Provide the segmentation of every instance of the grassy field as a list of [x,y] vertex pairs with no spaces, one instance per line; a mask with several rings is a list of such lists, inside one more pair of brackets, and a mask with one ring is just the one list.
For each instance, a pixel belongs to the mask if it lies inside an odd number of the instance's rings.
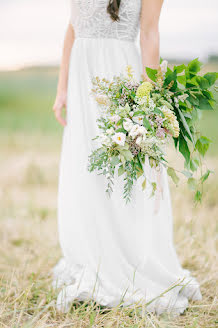
[[[159,318],[152,315],[140,315],[137,310],[116,308],[112,310],[101,309],[91,302],[86,304],[75,303],[69,313],[65,315],[57,313],[55,309],[56,292],[51,289],[51,270],[61,255],[59,246],[56,219],[56,209],[58,166],[61,143],[61,129],[55,121],[51,110],[55,94],[57,71],[52,69],[48,70],[36,70],[32,69],[19,72],[0,73],[0,158],[1,162],[0,181],[0,297],[0,327],[15,328],[77,327],[134,328],[146,327],[175,328],[179,327],[192,328],[210,328],[218,326],[216,292],[218,271],[216,257],[217,216],[218,210],[217,194],[218,190],[218,178],[216,173],[209,179],[205,187],[204,202],[196,208],[193,206],[192,197],[186,186],[182,184],[179,189],[172,186],[172,191],[175,222],[175,241],[178,254],[184,267],[190,269],[200,282],[203,295],[203,301],[191,303],[189,309],[181,316],[177,318],[172,318],[165,315]],[[203,114],[201,127],[205,134],[213,141],[206,164],[215,172],[218,167],[218,111]],[[170,155],[173,161],[177,161],[177,155],[171,150]],[[218,70],[214,67],[208,70]]]

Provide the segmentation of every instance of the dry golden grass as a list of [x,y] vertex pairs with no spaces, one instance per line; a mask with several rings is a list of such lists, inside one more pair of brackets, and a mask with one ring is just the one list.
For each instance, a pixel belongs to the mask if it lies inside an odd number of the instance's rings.
[[[0,213],[0,275],[0,327],[15,328],[78,327],[94,327],[99,328],[126,327],[133,328],[148,327],[173,328],[179,327],[194,328],[201,327],[206,328],[215,327],[218,322],[216,315],[217,306],[216,291],[217,266],[216,257],[216,237],[217,229],[216,222],[218,210],[217,195],[217,178],[215,174],[208,180],[203,204],[194,209],[191,195],[185,186],[175,189],[172,185],[175,222],[175,239],[177,250],[184,267],[190,269],[200,282],[203,295],[203,301],[192,303],[185,314],[177,318],[172,318],[165,316],[158,318],[152,315],[141,316],[138,312],[130,309],[117,309],[107,310],[99,308],[90,302],[86,304],[75,304],[69,313],[65,315],[57,313],[55,309],[56,294],[51,288],[51,278],[50,273],[52,268],[60,256],[56,220],[56,202],[57,182],[60,141],[48,138],[38,137],[29,137],[17,135],[8,139],[1,137],[1,143],[0,200],[1,204]],[[211,168],[215,170],[218,166],[218,160],[213,158],[209,160]]]

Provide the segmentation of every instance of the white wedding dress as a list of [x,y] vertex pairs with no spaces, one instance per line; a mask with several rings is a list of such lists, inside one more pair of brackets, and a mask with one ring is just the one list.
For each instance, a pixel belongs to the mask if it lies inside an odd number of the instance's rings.
[[[88,157],[95,144],[92,140],[98,133],[96,121],[99,110],[91,94],[92,78],[96,76],[110,78],[125,71],[126,65],[133,65],[136,77],[140,79],[142,72],[141,58],[136,43],[140,22],[141,0],[122,0],[119,15],[121,21],[113,22],[106,10],[109,0],[71,0],[72,6],[72,17],[71,22],[75,31],[76,39],[72,49],[69,74],[67,126],[64,131],[60,171],[59,195],[58,200],[58,217],[60,240],[63,257],[54,269],[54,286],[60,289],[57,304],[58,310],[67,311],[75,300],[81,300],[93,299],[103,306],[112,307],[119,305],[130,306],[137,304],[149,304],[147,310],[159,314],[166,311],[176,314],[181,313],[187,308],[189,299],[200,300],[201,296],[198,283],[192,278],[187,270],[183,270],[177,257],[173,244],[171,204],[166,171],[162,168],[161,177],[163,188],[163,196],[158,213],[155,212],[155,198],[149,198],[141,189],[141,184],[134,187],[133,199],[131,203],[126,206],[122,196],[122,177],[116,179],[113,196],[109,199],[105,192],[105,178],[94,173],[89,173],[87,169]],[[155,176],[154,170],[147,166],[147,174]],[[166,292],[174,284],[179,285]],[[163,293],[163,297],[157,297]]]

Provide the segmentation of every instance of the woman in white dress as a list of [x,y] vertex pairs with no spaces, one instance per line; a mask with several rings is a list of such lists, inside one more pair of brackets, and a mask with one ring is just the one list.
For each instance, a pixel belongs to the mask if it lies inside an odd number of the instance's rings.
[[[138,79],[145,73],[143,67],[148,66],[154,68],[159,66],[159,39],[158,24],[163,0],[71,0],[71,20],[66,35],[56,101],[54,107],[56,117],[61,124],[65,126],[64,131],[60,170],[58,206],[58,216],[60,240],[63,257],[54,269],[54,286],[60,289],[57,304],[58,310],[67,311],[75,300],[94,299],[97,303],[109,307],[120,305],[148,304],[147,311],[159,313],[165,312],[181,313],[187,308],[189,299],[200,300],[201,296],[198,284],[188,271],[182,269],[173,245],[171,204],[166,171],[163,168],[157,178],[160,190],[155,198],[150,198],[141,191],[141,187],[135,185],[132,202],[126,206],[122,198],[121,181],[117,179],[114,192],[109,200],[105,193],[105,182],[103,177],[87,171],[88,156],[93,148],[93,139],[97,134],[97,126],[98,108],[90,93],[92,86],[91,79],[96,76],[110,78],[123,72],[128,64],[132,66]],[[140,52],[135,41],[140,29]],[[68,109],[66,122],[62,114],[64,108]],[[147,174],[156,174],[151,168],[147,167]],[[175,284],[173,289],[166,291]]]

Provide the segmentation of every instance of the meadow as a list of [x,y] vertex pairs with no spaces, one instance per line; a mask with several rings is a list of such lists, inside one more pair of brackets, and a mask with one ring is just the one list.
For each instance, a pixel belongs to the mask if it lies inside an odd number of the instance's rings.
[[[200,302],[190,303],[190,307],[182,316],[175,318],[165,315],[158,317],[151,315],[140,314],[138,309],[116,308],[110,310],[102,308],[91,302],[83,303],[74,303],[69,313],[65,314],[58,313],[55,308],[55,301],[58,293],[51,288],[51,271],[61,255],[58,240],[56,213],[58,170],[61,142],[62,129],[56,122],[53,116],[52,110],[57,80],[57,69],[32,69],[15,72],[0,72],[0,159],[1,163],[0,178],[0,315],[0,327],[15,328],[77,327],[134,328],[148,327],[171,328],[183,327],[188,328],[210,328],[218,326],[218,319],[217,315],[218,305],[216,293],[218,268],[216,247],[218,202],[217,196],[218,188],[218,178],[217,174],[218,162],[218,111],[203,113],[201,128],[204,134],[213,141],[207,157],[206,165],[215,172],[209,179],[205,186],[203,202],[195,208],[193,203],[192,194],[182,182],[178,188],[171,184],[175,224],[174,225],[176,248],[183,266],[191,271],[200,282],[204,300]],[[169,154],[172,161],[178,161],[176,152],[170,149]],[[217,66],[206,66],[204,70],[218,70]]]

